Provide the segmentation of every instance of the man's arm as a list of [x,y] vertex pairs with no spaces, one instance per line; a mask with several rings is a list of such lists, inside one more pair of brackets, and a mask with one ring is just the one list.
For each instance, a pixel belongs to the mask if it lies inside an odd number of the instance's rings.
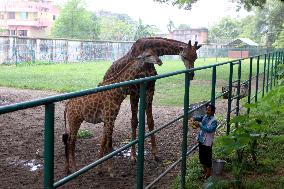
[[201,122],[200,122],[199,126],[200,124],[200,129],[208,133],[211,133],[215,131],[217,127],[217,122],[218,121],[214,120],[209,127],[204,126]]
[[201,122],[204,116],[194,116],[192,117],[194,122],[195,121]]

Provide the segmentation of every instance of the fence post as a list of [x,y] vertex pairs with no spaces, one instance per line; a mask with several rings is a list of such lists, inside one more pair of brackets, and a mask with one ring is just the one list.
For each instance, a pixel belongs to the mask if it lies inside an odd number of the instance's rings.
[[270,92],[272,89],[273,81],[274,77],[275,63],[274,59],[276,58],[274,58],[275,54],[273,51],[272,55],[271,66],[271,70],[270,85]]
[[237,83],[238,81],[237,86],[238,84],[237,90],[237,94],[238,98],[237,96],[236,109],[236,116],[240,115],[239,114],[239,111],[240,107],[239,109],[240,94],[241,77],[241,65],[242,61],[240,60],[239,59],[238,68],[238,79]]
[[137,189],[143,189],[144,169],[144,146],[145,128],[145,113],[146,95],[146,83],[144,82],[140,84],[140,94],[139,113],[139,120],[138,139],[138,149],[137,168],[137,176],[136,180],[137,184]]
[[214,106],[215,104],[215,97],[216,83],[216,66],[212,67],[212,75],[211,90],[211,102]]
[[53,103],[51,104],[49,104],[45,105],[45,118],[44,141],[44,187],[45,189],[49,189],[53,188],[54,176],[54,111],[55,107]]
[[187,71],[185,74],[185,85],[184,102],[184,111],[183,128],[183,134],[182,149],[182,153],[181,170],[181,188],[184,189],[185,187],[185,182],[186,166],[186,162],[187,144],[188,124],[188,119],[189,101],[189,93],[190,83],[189,74]]
[[255,94],[255,104],[257,102],[258,98],[258,92],[259,78],[259,68],[260,54],[257,58],[257,66],[256,81],[256,87],[255,91],[256,89]]
[[266,66],[267,54],[265,54],[264,65],[263,77],[262,90],[262,97],[264,97],[265,89],[266,74]]
[[269,79],[270,69],[270,59],[271,57],[269,52],[268,57],[267,71],[266,86],[266,93],[268,93],[269,85],[269,81],[270,77]]
[[229,135],[230,131],[230,117],[231,111],[232,91],[232,85],[233,69],[233,64],[234,63],[230,62],[230,66],[229,79],[229,83],[228,96],[228,100],[227,115],[227,135]]
[[[249,77],[249,84],[248,95],[248,99],[247,103],[250,104],[251,102],[251,88],[252,80],[251,82],[252,78],[252,65],[253,59],[251,56],[250,60],[250,64]],[[250,108],[247,109],[247,114],[251,113],[250,112]]]
[[274,71],[273,83],[274,87],[276,86],[277,72],[277,68],[279,61],[280,52],[276,52],[276,56],[275,54],[276,57],[275,58]]

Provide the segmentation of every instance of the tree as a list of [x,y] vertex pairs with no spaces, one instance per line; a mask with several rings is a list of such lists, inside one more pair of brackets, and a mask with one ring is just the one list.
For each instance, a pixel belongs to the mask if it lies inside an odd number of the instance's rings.
[[229,17],[224,17],[220,22],[210,28],[209,27],[209,31],[208,38],[210,42],[219,43],[223,43],[236,38],[239,36],[240,32],[238,27],[239,23],[237,20]]
[[69,0],[63,7],[61,11],[61,13],[58,18],[55,22],[52,29],[52,34],[50,34],[54,37],[64,38],[68,38],[85,39],[97,38],[97,37],[99,33],[99,25],[98,25],[96,17],[90,12],[85,9],[85,4],[84,0]]
[[134,40],[136,40],[140,38],[145,37],[153,36],[155,31],[159,30],[153,25],[145,25],[143,24],[141,19],[139,19],[138,25],[134,36]]
[[[175,6],[176,5],[180,8],[185,8],[183,9],[190,10],[192,8],[192,4],[198,1],[199,0],[154,0],[154,1],[162,3],[170,3]],[[253,8],[251,7],[258,7],[262,8],[265,4],[267,0],[239,0],[237,1],[239,5],[237,6],[244,6],[245,9],[250,10]],[[280,1],[283,2],[283,0],[278,0],[280,3]]]
[[255,30],[260,33],[261,36],[263,36],[263,42],[266,46],[271,47],[273,43],[274,43],[281,31],[283,22],[284,24],[284,3],[280,3],[279,1],[275,0],[268,0],[266,5],[261,9],[258,9],[254,12],[256,12],[255,16],[256,22],[255,20],[256,25]]
[[273,43],[273,47],[278,48],[284,48],[284,21],[282,25],[281,31],[275,42]]
[[189,30],[191,27],[189,25],[185,24],[180,24],[177,28],[177,29],[182,30]]
[[134,24],[130,24],[119,19],[115,17],[107,16],[102,16],[104,17],[100,17],[99,20],[101,31],[99,37],[100,40],[115,40],[120,41],[133,40],[135,31],[134,30],[135,26]]

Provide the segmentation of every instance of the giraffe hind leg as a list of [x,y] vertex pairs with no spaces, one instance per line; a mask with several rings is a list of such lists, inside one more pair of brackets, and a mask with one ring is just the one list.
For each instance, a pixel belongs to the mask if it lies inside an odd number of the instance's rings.
[[70,170],[69,166],[70,167],[69,161],[70,163],[69,158],[70,160],[69,155],[69,135],[68,133],[64,133],[62,136],[62,140],[65,146],[65,159],[66,157],[65,164],[65,171],[67,175],[71,173]]

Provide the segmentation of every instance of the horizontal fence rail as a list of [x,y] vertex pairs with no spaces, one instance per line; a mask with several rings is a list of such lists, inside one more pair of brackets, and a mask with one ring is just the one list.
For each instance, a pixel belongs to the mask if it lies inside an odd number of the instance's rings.
[[[275,52],[249,57],[249,78],[243,78],[242,73],[242,68],[245,58],[210,65],[191,69],[183,70],[135,80],[123,82],[81,91],[57,95],[40,99],[13,104],[0,107],[0,114],[10,113],[11,112],[44,105],[45,109],[44,136],[44,188],[56,188],[61,186],[109,159],[133,145],[138,144],[138,152],[136,182],[136,188],[150,188],[156,184],[160,179],[179,164],[181,163],[181,188],[185,188],[186,159],[193,151],[197,149],[198,144],[194,144],[192,147],[188,147],[188,119],[189,115],[196,110],[205,106],[209,103],[215,104],[216,100],[226,95],[228,96],[228,103],[226,119],[219,123],[218,128],[226,126],[226,133],[229,134],[231,132],[230,121],[232,114],[239,115],[242,108],[240,105],[241,89],[242,84],[248,84],[247,103],[251,103],[251,99],[258,100],[258,94],[262,93],[262,97],[276,85],[277,75],[277,66],[284,63],[284,51],[279,51]],[[133,84],[140,85],[139,125],[138,132],[138,138],[90,164],[71,174],[63,178],[58,181],[54,182],[54,116],[55,112],[54,103],[95,93]],[[183,114],[169,122],[150,132],[145,133],[145,114],[146,92],[146,87],[148,82],[173,76],[180,74],[184,74],[184,87],[185,91],[184,96],[184,101]],[[144,186],[144,142],[146,138],[164,129],[169,127],[180,119],[183,119],[183,133],[181,151],[182,156],[147,186]],[[211,98],[196,107],[189,109],[190,101],[190,96],[189,89],[191,85],[189,78],[190,73],[196,71],[204,70],[205,69],[212,69],[211,90]],[[216,94],[217,68],[223,65],[229,65],[229,71],[228,90],[220,94]],[[255,86],[255,92],[252,97],[252,79],[256,79]],[[257,61],[256,70],[256,75],[253,77],[253,61]],[[237,87],[236,94],[233,94],[233,83],[237,83]],[[260,60],[263,60],[263,70],[260,70]],[[262,78],[262,86],[260,86],[259,78]],[[233,107],[233,100],[237,101],[235,107]],[[237,66],[237,71],[233,68]],[[248,107],[247,112],[251,110]]]

